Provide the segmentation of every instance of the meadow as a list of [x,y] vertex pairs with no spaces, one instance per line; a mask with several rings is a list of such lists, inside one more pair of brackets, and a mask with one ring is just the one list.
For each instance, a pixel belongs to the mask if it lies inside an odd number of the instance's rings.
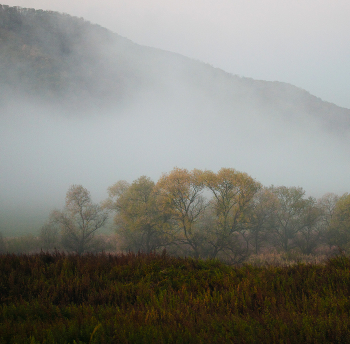
[[136,254],[132,253],[115,255],[106,253],[77,255],[57,252],[50,253],[24,254],[0,254],[0,343],[92,343],[304,343],[350,343],[350,300],[350,258],[343,254],[329,259],[319,264],[298,263],[288,266],[276,266],[269,264],[262,266],[247,264],[240,266],[229,266],[215,260],[200,260],[170,256],[166,253]]

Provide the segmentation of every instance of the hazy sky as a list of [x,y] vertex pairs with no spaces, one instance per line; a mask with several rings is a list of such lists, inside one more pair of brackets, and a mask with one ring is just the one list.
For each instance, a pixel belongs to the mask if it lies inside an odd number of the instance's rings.
[[110,0],[106,1],[88,0],[7,0],[5,4],[59,11],[84,18],[107,28],[137,43],[176,52],[211,64],[228,72],[257,79],[283,81],[296,85],[325,100],[350,109],[350,19],[350,0],[208,0]]

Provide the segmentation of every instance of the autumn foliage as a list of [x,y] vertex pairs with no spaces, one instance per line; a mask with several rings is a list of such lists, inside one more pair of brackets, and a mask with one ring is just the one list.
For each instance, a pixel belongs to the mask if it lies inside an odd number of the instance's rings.
[[168,173],[164,173],[156,183],[144,175],[130,184],[122,180],[109,188],[109,197],[104,203],[104,207],[114,212],[114,224],[122,250],[150,252],[165,249],[171,254],[199,258],[219,259],[227,263],[234,264],[245,262],[253,253],[257,254],[272,248],[277,251],[288,252],[295,250],[305,255],[313,254],[323,247],[346,249],[345,242],[350,242],[350,236],[345,237],[349,231],[345,225],[350,217],[347,211],[346,195],[339,199],[336,195],[328,194],[317,200],[312,197],[305,197],[305,191],[299,187],[271,186],[266,188],[247,174],[231,168],[223,168],[217,172],[175,168]]

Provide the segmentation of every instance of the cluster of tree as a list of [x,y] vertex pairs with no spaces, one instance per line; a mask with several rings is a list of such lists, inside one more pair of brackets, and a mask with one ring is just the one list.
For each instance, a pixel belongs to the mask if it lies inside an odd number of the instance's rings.
[[347,232],[345,228],[339,233],[340,227],[336,226],[340,219],[334,217],[339,197],[332,194],[326,195],[318,201],[312,197],[306,198],[303,188],[289,187],[265,187],[246,174],[233,169],[223,168],[217,173],[195,170],[191,171],[175,168],[172,172],[163,175],[157,183],[144,176],[130,184],[122,180],[109,189],[109,198],[104,206],[115,211],[114,223],[125,249],[140,250],[147,252],[164,248],[179,253],[206,258],[216,258],[235,263],[244,261],[252,252],[257,253],[265,246],[272,246],[285,251],[298,247],[303,254],[311,254],[322,244],[343,246],[345,241],[340,235]]
[[205,258],[217,258],[230,263],[241,263],[252,253],[260,253],[263,248],[274,247],[285,252],[298,248],[302,254],[312,254],[320,245],[336,246],[346,250],[350,242],[350,195],[345,194],[341,197],[334,194],[328,194],[317,200],[312,197],[305,197],[305,191],[299,187],[265,187],[248,175],[230,168],[223,168],[218,172],[195,170],[191,171],[175,168],[169,173],[163,174],[157,183],[144,175],[130,184],[125,181],[119,181],[108,189],[109,197],[102,205],[92,204],[88,190],[80,186],[73,185],[67,193],[65,210],[52,212],[50,222],[43,227],[41,235],[49,245],[53,246],[60,236],[63,247],[81,254],[99,245],[94,240],[94,233],[107,222],[108,213],[114,212],[114,224],[122,249],[127,250],[148,252],[166,249],[170,253]]

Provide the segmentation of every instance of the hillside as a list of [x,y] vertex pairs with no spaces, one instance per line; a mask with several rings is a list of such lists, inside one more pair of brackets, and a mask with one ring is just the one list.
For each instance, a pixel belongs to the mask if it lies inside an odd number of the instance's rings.
[[223,167],[231,167],[247,173],[265,185],[301,186],[311,195],[318,197],[327,192],[342,193],[349,191],[350,110],[326,102],[295,86],[281,82],[270,82],[233,75],[204,63],[173,53],[139,45],[104,28],[68,14],[0,5],[0,232],[7,236],[37,232],[53,208],[61,208],[67,188],[72,184],[81,184],[91,192],[95,201],[106,199],[106,189],[120,179],[131,181],[143,174],[155,180],[163,173],[175,167],[206,169],[216,171]]
[[256,112],[282,116],[294,121],[306,114],[316,118],[329,128],[342,131],[350,129],[350,110],[325,102],[303,90],[285,83],[260,81],[229,74],[221,70],[180,55],[138,45],[97,25],[92,24],[81,18],[53,12],[0,5],[0,84],[3,103],[14,98],[27,98],[76,111],[106,108],[130,104],[139,100],[146,94],[147,98],[161,99],[165,103],[170,105],[190,101],[206,108],[224,108],[230,112]]

